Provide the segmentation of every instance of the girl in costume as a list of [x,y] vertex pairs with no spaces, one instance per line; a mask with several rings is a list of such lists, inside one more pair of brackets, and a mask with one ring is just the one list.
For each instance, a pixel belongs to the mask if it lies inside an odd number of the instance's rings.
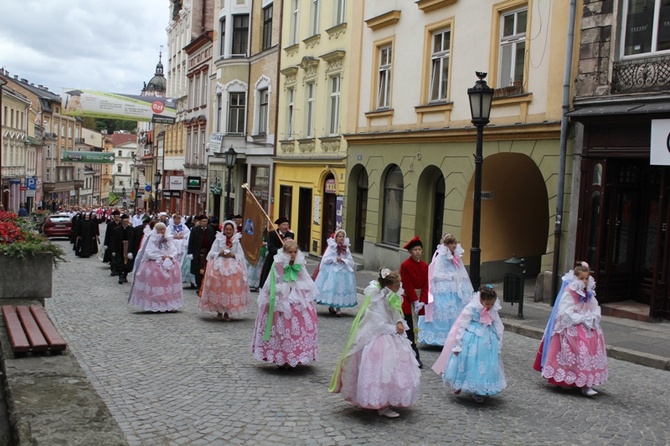
[[464,391],[471,394],[476,402],[484,402],[484,396],[494,396],[507,387],[500,352],[504,327],[498,313],[501,307],[497,300],[497,294],[491,284],[482,286],[462,312],[450,331],[441,354],[432,369],[443,377],[444,382],[450,384],[455,395]]
[[418,317],[419,343],[443,346],[446,338],[454,322],[471,299],[474,291],[467,272],[463,264],[461,257],[464,251],[454,235],[446,234],[437,249],[429,268],[429,288],[427,300],[424,310],[425,314]]
[[318,359],[318,321],[314,301],[318,295],[318,291],[306,270],[304,253],[300,252],[295,241],[286,238],[283,246],[274,257],[274,261],[268,277],[259,294],[258,301],[259,309],[256,320],[252,348],[253,356],[259,360],[285,367],[295,367],[300,364],[305,365]]
[[328,246],[322,258],[315,283],[320,292],[320,296],[316,303],[322,305],[329,305],[329,312],[339,317],[341,316],[341,307],[352,307],[357,305],[357,298],[356,279],[354,273],[354,261],[349,249],[349,241],[344,230],[339,229],[327,241]]
[[183,306],[183,299],[180,267],[176,259],[178,251],[172,239],[166,236],[166,225],[158,222],[149,236],[143,239],[142,247],[136,261],[135,273],[129,298],[129,304],[139,307],[146,311],[160,312],[175,311]]
[[598,393],[592,387],[605,383],[608,378],[608,368],[604,337],[600,325],[601,311],[595,296],[595,282],[590,273],[589,266],[586,262],[578,262],[577,266],[563,278],[563,285],[555,303],[534,363],[534,369],[542,373],[542,377],[547,379],[549,383],[566,388],[579,387],[583,395],[591,397]]
[[207,256],[207,268],[205,273],[201,295],[199,299],[198,306],[201,311],[217,311],[217,318],[229,321],[231,316],[237,316],[250,311],[251,305],[251,297],[247,280],[246,264],[243,251],[240,242],[241,234],[236,232],[236,227],[233,221],[228,220],[223,223],[223,233],[217,231],[214,242]]
[[415,402],[419,394],[420,370],[409,340],[406,335],[407,326],[402,313],[402,291],[399,274],[383,267],[378,279],[371,282],[365,291],[365,299],[352,325],[347,343],[332,379],[329,391],[335,393],[341,393],[347,401],[361,408],[376,409],[381,416],[393,418],[400,416],[392,407],[409,407]]

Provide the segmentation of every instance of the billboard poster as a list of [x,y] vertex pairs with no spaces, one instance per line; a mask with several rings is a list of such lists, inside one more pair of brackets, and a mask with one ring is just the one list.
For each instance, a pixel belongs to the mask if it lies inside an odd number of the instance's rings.
[[175,99],[152,96],[131,95],[69,88],[64,88],[62,98],[62,113],[70,116],[114,119],[171,124],[175,122],[176,112],[176,103]]

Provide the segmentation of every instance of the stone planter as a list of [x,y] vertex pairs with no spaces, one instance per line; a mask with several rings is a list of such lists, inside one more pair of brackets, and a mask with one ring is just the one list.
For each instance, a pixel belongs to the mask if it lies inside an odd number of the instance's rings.
[[53,256],[50,252],[34,255],[26,255],[23,259],[4,255],[0,255],[0,299],[37,299],[41,300],[51,297],[54,262]]

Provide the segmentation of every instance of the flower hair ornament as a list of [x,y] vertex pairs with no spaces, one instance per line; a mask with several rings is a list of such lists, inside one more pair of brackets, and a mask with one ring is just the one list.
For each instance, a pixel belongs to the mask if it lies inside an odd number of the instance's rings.
[[588,263],[584,261],[582,261],[580,265],[588,271],[590,271],[590,268]]
[[390,269],[386,268],[382,268],[380,271],[380,275],[382,279],[385,279],[390,273],[391,272]]

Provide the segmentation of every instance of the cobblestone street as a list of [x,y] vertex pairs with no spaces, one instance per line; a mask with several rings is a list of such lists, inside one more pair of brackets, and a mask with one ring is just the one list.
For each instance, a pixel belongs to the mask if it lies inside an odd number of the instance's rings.
[[479,405],[466,395],[454,397],[429,368],[440,353],[437,349],[422,348],[423,368],[420,399],[412,409],[400,409],[401,418],[389,419],[351,406],[339,396],[328,393],[327,388],[356,309],[345,310],[342,319],[330,316],[326,308],[319,308],[320,359],[316,364],[288,371],[254,360],[250,350],[255,313],[231,322],[216,321],[215,314],[202,314],[196,307],[197,294],[192,290],[184,290],[185,304],[182,312],[171,314],[143,314],[126,305],[130,284],[119,285],[107,267],[95,258],[84,259],[73,256],[68,242],[57,242],[68,250],[68,261],[55,269],[53,297],[47,301],[47,309],[69,346],[120,425],[130,445],[322,445],[553,444],[637,445],[670,443],[667,416],[670,412],[669,372],[610,359],[610,381],[596,390],[601,393],[592,400],[577,393],[549,387],[531,367],[539,341],[506,332],[502,351],[509,388],[500,395]]

